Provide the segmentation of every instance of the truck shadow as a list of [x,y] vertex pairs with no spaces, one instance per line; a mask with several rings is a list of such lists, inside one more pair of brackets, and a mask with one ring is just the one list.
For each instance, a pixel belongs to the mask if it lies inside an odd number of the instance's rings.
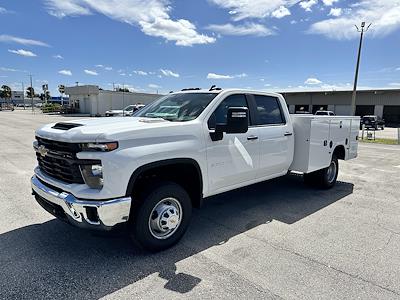
[[52,220],[44,223],[23,227],[0,235],[0,299],[25,298],[38,298],[89,299],[100,298],[156,273],[166,282],[163,288],[184,294],[190,291],[201,282],[201,278],[185,273],[177,273],[176,263],[211,247],[225,243],[231,238],[263,224],[276,221],[292,224],[347,196],[353,192],[353,185],[341,181],[330,191],[315,190],[304,186],[300,176],[286,176],[281,178],[241,189],[207,199],[202,209],[195,211],[190,229],[182,241],[174,247],[161,253],[149,254],[134,248],[122,233],[110,235],[97,234],[72,227],[57,220]]

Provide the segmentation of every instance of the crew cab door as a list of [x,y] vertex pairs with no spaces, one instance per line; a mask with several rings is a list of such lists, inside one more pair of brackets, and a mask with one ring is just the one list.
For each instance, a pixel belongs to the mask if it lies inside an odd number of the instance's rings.
[[269,177],[270,178],[279,176],[287,172],[293,160],[294,142],[293,128],[290,120],[286,105],[284,101],[275,96],[261,95],[251,95],[251,100],[254,105],[256,118],[255,123],[259,130],[260,156],[260,161],[257,176],[259,178]]
[[210,193],[214,193],[221,192],[255,179],[259,160],[259,152],[258,127],[252,127],[252,122],[251,113],[249,116],[249,128],[247,133],[235,134],[228,134],[224,133],[222,140],[212,141],[210,137],[209,132],[214,130],[216,124],[226,124],[228,107],[245,107],[249,108],[246,95],[242,94],[232,94],[223,99],[217,107],[209,117],[207,124],[204,125],[206,133],[206,146],[208,170],[208,177]]

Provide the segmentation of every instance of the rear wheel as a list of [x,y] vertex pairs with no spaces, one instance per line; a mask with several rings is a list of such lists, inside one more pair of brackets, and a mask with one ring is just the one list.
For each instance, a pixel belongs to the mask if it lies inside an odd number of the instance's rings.
[[135,244],[149,251],[160,251],[168,248],[177,243],[181,238],[188,227],[191,216],[192,206],[191,201],[186,191],[180,186],[171,182],[163,182],[152,188],[152,190],[143,194],[140,200],[140,204],[133,210],[133,218],[130,227],[130,235]]
[[330,165],[326,168],[307,174],[304,174],[304,180],[306,184],[320,188],[327,189],[332,188],[335,184],[337,180],[339,170],[339,166],[337,157],[334,155],[332,158]]

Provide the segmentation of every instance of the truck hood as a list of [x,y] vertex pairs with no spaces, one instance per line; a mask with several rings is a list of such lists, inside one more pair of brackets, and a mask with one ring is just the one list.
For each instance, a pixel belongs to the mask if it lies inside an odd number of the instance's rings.
[[113,118],[94,118],[71,121],[64,121],[56,123],[48,124],[40,128],[36,131],[36,135],[43,138],[66,142],[95,142],[108,141],[112,139],[117,139],[121,136],[125,136],[134,134],[146,130],[182,126],[183,122],[171,122],[163,119],[157,118],[127,117],[115,117]]

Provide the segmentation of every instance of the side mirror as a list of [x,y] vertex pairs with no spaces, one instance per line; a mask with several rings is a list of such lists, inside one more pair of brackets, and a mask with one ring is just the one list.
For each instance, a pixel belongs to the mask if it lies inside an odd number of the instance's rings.
[[240,133],[245,133],[248,131],[248,127],[249,117],[248,108],[242,107],[230,107],[228,110],[227,119],[226,130],[225,132],[229,134]]
[[231,134],[240,133],[246,133],[248,130],[249,115],[248,108],[244,107],[229,107],[227,115],[227,124],[216,124],[214,132],[210,132],[210,136],[213,141],[223,140],[223,133]]

